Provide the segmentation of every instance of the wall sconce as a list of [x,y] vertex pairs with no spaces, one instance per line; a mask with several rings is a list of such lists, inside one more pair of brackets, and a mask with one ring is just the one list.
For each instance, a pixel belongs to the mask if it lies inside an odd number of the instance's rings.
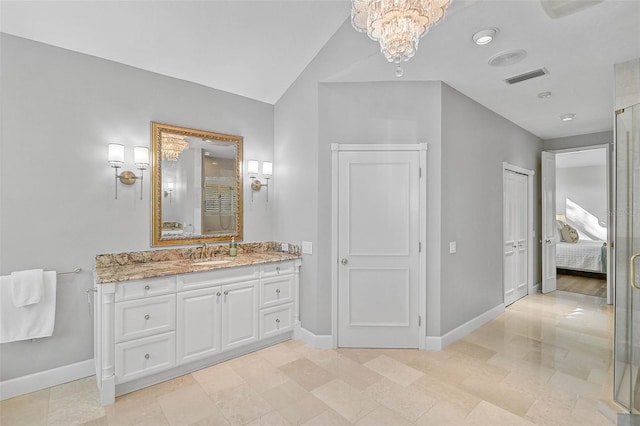
[[141,185],[141,194],[140,198],[142,201],[143,181],[143,172],[149,165],[149,151],[147,147],[138,146],[134,148],[134,163],[140,172],[140,176],[136,176],[132,171],[124,171],[119,174],[118,169],[122,167],[124,163],[124,145],[112,143],[108,145],[108,161],[111,167],[115,169],[115,198],[117,201],[117,180],[119,179],[121,183],[128,185],[133,185],[139,178]]
[[172,182],[168,182],[165,187],[164,193],[164,197],[166,197],[168,196],[170,200],[170,204],[172,201],[172,193],[174,189],[174,183]]
[[267,188],[266,200],[268,203],[268,195],[269,179],[271,178],[273,166],[271,162],[264,161],[262,165],[262,174],[267,183],[263,183],[257,179],[259,167],[259,160],[248,160],[248,166],[247,168],[250,179],[252,179],[251,186],[252,191],[251,194],[251,200],[253,203],[253,191],[259,191],[263,187]]

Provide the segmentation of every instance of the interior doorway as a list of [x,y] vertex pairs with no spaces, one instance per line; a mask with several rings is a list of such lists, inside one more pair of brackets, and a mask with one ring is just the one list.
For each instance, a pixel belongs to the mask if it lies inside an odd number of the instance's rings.
[[[610,237],[612,225],[609,220],[611,194],[610,185],[609,145],[599,145],[565,150],[543,152],[543,273],[543,292],[553,291],[557,289],[591,295],[602,294],[598,287],[604,288],[608,303],[612,303],[612,282],[610,268]],[[555,283],[559,277],[563,280]]]

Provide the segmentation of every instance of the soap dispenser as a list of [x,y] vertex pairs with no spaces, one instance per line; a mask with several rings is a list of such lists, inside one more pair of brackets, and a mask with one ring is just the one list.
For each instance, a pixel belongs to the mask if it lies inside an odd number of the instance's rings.
[[237,255],[237,249],[236,245],[235,240],[233,237],[229,247],[229,256],[234,257]]

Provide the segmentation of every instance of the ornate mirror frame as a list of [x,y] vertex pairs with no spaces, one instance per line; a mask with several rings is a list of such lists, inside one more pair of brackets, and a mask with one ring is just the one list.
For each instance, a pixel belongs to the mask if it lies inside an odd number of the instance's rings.
[[[242,158],[243,148],[243,140],[241,136],[228,135],[207,131],[199,130],[152,122],[151,160],[152,168],[152,246],[180,245],[210,242],[225,242],[233,239],[240,242],[243,238],[243,162]],[[235,147],[235,189],[236,193],[235,218],[235,229],[231,232],[223,234],[206,234],[190,235],[186,233],[182,235],[163,236],[163,222],[162,209],[163,201],[166,197],[166,190],[163,186],[162,153],[162,136],[164,132],[186,138],[195,138],[205,141],[215,141],[215,143],[227,143]],[[202,204],[200,209],[204,211]]]

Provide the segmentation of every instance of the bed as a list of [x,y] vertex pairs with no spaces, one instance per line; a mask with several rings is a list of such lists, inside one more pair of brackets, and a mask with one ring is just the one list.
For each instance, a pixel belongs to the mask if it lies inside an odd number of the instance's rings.
[[606,273],[606,245],[604,241],[588,240],[580,240],[574,243],[562,241],[556,243],[556,267],[561,269],[599,273]]

